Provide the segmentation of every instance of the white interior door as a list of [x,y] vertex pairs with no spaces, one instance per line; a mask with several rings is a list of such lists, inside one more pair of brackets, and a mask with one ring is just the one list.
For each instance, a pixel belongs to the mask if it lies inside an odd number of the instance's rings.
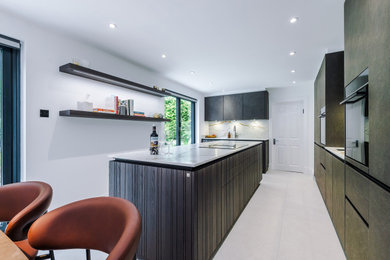
[[273,140],[271,140],[273,155],[272,162],[273,160],[273,168],[279,170],[299,172],[303,172],[303,131],[304,133],[303,101],[298,101],[294,102],[290,102],[276,103],[273,108],[272,119],[272,132]]

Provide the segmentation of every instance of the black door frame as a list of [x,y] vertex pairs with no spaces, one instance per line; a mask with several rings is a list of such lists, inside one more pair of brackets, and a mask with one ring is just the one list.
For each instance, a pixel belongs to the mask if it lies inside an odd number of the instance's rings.
[[[3,130],[2,173],[2,184],[7,184],[21,181],[20,180],[20,49],[13,46],[8,46],[0,42],[0,48],[2,49],[3,73],[3,84],[2,97],[3,105],[2,109],[3,115],[2,126]],[[20,46],[20,42],[14,39],[0,35],[0,39],[5,39],[6,41],[10,41]]]

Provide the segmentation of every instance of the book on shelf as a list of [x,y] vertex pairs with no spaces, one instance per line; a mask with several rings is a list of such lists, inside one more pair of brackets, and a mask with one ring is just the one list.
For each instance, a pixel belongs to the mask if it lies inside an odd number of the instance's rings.
[[145,113],[143,112],[138,111],[134,111],[134,114],[132,115],[136,116],[140,116],[145,117]]
[[132,99],[127,99],[126,101],[125,99],[125,104],[128,117],[129,116],[135,115],[134,114],[134,100]]
[[93,108],[93,112],[98,112],[107,113],[116,114],[116,111],[112,109],[98,108]]
[[111,96],[106,98],[105,103],[105,105],[106,109],[110,110],[114,110],[115,112],[115,114],[119,114],[119,104],[120,100],[119,100],[118,96],[111,95]]

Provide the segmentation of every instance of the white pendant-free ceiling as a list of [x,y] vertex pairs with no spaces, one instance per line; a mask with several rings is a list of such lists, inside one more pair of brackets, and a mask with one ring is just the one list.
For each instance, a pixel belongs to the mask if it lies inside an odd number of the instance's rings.
[[[173,80],[205,93],[214,93],[222,91],[238,92],[242,90],[248,91],[267,88],[309,84],[313,82],[325,53],[343,49],[343,8],[344,0],[178,0],[114,0],[110,1],[90,0],[66,0],[61,1],[45,0],[1,0],[0,9],[67,32],[100,48],[147,67]],[[299,17],[295,24],[290,23],[291,17]]]

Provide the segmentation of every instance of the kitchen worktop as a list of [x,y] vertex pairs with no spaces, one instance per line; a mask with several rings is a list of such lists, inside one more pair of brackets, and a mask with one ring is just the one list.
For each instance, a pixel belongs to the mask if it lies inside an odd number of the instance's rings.
[[[213,161],[230,155],[257,145],[263,142],[259,141],[251,141],[253,142],[245,141],[230,141],[226,142],[222,141],[211,142],[171,147],[171,154],[166,154],[160,150],[160,155],[150,155],[149,150],[143,150],[133,151],[115,154],[108,156],[115,160],[124,161],[142,164],[165,166],[174,166],[182,168],[195,168]],[[208,145],[221,144],[237,145],[237,149],[224,149],[208,148]]]
[[325,146],[324,148],[331,153],[344,161],[345,159],[345,154],[344,150],[342,151],[337,150],[340,149],[345,149],[342,147],[327,147]]

